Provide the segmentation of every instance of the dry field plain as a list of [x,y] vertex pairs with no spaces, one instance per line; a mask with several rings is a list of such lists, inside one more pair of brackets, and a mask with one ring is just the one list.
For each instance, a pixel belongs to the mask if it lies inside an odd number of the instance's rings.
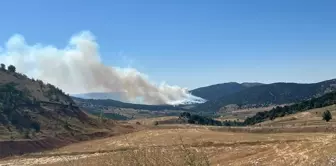
[[74,144],[48,152],[40,153],[5,159],[0,162],[0,165],[52,165],[56,166],[65,165],[150,165],[285,165],[333,165],[336,160],[336,135],[333,133],[275,133],[271,134],[249,133],[237,133],[213,131],[209,129],[195,127],[186,129],[150,129],[124,135]]
[[[336,118],[336,105],[324,108],[308,111],[262,123],[255,126],[236,128],[215,127],[187,125],[167,125],[151,126],[153,121],[165,120],[173,117],[138,120],[144,125],[143,130],[123,135],[79,143],[74,144],[50,151],[3,159],[0,162],[0,166],[11,165],[21,166],[24,165],[78,166],[113,165],[127,165],[131,166],[135,165],[150,166],[158,165],[163,166],[175,166],[190,165],[194,166],[219,165],[245,166],[256,165],[294,166],[319,165],[325,166],[332,165],[336,165],[336,133],[329,130],[326,132],[320,131],[316,132],[301,129],[319,127],[332,128],[336,129],[336,119],[328,123],[321,120],[321,113],[326,110],[330,110]],[[251,132],[258,128],[260,132]],[[128,123],[135,123],[134,120]]]

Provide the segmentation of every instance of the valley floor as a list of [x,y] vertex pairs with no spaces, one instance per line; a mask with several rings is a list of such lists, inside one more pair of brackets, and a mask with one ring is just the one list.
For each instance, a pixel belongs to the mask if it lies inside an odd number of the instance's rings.
[[53,166],[67,165],[71,166],[78,165],[136,165],[140,163],[147,165],[187,165],[191,163],[198,163],[198,165],[279,165],[287,166],[290,165],[336,165],[336,134],[334,133],[272,133],[257,133],[231,132],[215,131],[206,127],[199,127],[195,126],[187,128],[156,128],[148,129],[124,135],[73,144],[57,149],[51,151],[4,159],[0,162],[0,166],[9,165],[55,165]]

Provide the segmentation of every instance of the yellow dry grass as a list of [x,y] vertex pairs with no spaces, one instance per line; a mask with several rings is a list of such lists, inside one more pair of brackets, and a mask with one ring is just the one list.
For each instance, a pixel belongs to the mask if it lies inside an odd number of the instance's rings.
[[[336,105],[331,105],[331,106],[309,110],[309,111],[302,112],[287,116],[274,119],[273,121],[267,121],[259,124],[262,126],[281,126],[285,127],[302,126],[332,126],[336,125]],[[324,111],[325,111],[328,110],[332,113],[333,117],[332,121],[326,122],[322,120],[322,115]]]
[[177,120],[178,118],[178,116],[166,116],[162,117],[148,118],[139,119],[131,120],[127,121],[132,124],[136,124],[136,122],[138,122],[142,125],[153,125],[153,124],[156,120],[157,122],[169,120]]
[[71,145],[52,151],[39,154],[34,154],[10,159],[0,162],[0,165],[4,164],[15,165],[67,165],[71,166],[78,165],[82,165],[86,166],[93,165],[189,165],[207,165],[209,160],[209,165],[281,165],[285,166],[292,165],[324,165],[333,164],[336,147],[335,134],[331,133],[280,133],[268,134],[246,133],[235,133],[214,131],[204,128],[195,127],[187,129],[154,129],[141,131],[120,136],[79,143]]
[[[136,132],[118,136],[73,144],[57,149],[51,151],[10,158],[0,161],[0,166],[9,165],[44,165],[59,166],[64,165],[68,166],[123,165],[131,165],[152,166],[156,165],[165,166],[178,166],[191,165],[195,166],[216,165],[249,166],[252,165],[299,166],[314,165],[336,165],[336,134],[331,132],[312,132],[311,127],[333,127],[336,122],[336,120],[327,123],[322,120],[321,115],[325,110],[330,110],[336,118],[336,105],[312,110],[276,119],[272,121],[268,121],[256,126],[244,127],[238,127],[239,131],[231,132],[235,128],[188,125],[161,125],[149,128]],[[135,123],[138,121],[145,125],[150,125],[155,121],[167,120],[175,117],[163,117],[131,121],[128,123]],[[257,133],[251,133],[256,128],[264,129]],[[297,125],[296,131],[302,131],[302,133],[290,131]]]

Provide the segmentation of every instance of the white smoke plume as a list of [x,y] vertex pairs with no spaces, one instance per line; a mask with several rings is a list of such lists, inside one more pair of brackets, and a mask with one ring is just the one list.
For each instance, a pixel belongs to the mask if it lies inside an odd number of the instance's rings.
[[53,84],[60,88],[67,93],[73,94],[95,92],[116,92],[122,94],[122,98],[127,101],[133,101],[140,97],[144,104],[178,104],[187,102],[196,103],[205,101],[201,98],[191,95],[186,88],[164,84],[157,85],[148,81],[147,77],[133,68],[121,68],[103,65],[100,58],[99,47],[93,35],[87,30],[73,36],[66,47],[62,49],[56,48],[55,46],[38,44],[31,45],[27,44],[23,36],[19,35],[12,36],[7,42],[3,48],[0,47],[0,63],[16,66],[18,72],[24,73],[31,77],[37,78],[49,83]]

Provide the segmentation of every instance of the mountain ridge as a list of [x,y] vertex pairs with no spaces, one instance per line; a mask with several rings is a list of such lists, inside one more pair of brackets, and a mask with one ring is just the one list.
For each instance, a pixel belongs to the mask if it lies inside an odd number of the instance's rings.
[[336,79],[329,80],[323,81],[316,83],[288,83],[282,82],[269,84],[265,84],[248,88],[232,94],[224,96],[214,100],[211,100],[197,106],[196,109],[207,111],[215,112],[225,105],[234,104],[244,105],[249,104],[284,104],[293,102],[297,102],[315,97],[317,97],[329,92],[336,90]]
[[223,83],[215,84],[198,88],[194,89],[190,91],[189,92],[194,95],[205,99],[208,100],[212,100],[217,99],[221,97],[235,93],[250,87],[256,86],[263,85],[262,83],[252,83],[246,82],[242,83],[232,82],[226,82],[228,83]]

